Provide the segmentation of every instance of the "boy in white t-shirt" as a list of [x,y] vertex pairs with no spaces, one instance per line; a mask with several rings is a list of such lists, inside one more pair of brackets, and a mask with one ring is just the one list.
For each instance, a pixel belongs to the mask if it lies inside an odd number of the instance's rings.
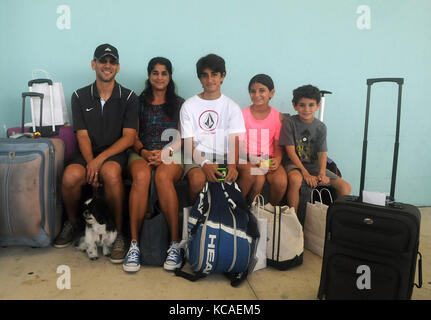
[[190,198],[194,202],[207,181],[217,183],[224,174],[216,169],[224,166],[227,170],[225,178],[226,183],[236,181],[238,174],[236,167],[238,160],[238,135],[246,132],[240,107],[228,97],[221,93],[221,85],[226,75],[224,59],[214,54],[210,54],[198,60],[196,65],[198,77],[205,91],[186,100],[183,104],[180,112],[181,132],[184,143],[184,175],[188,178],[189,184]]

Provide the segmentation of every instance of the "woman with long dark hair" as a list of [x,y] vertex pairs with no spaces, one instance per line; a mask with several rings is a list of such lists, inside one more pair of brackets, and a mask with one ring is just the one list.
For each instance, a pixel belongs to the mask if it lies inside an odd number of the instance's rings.
[[167,58],[157,57],[150,60],[147,69],[148,77],[145,88],[140,96],[139,130],[131,153],[129,157],[129,170],[133,181],[130,193],[129,202],[131,241],[130,247],[123,264],[123,269],[128,272],[137,272],[140,267],[140,253],[138,244],[139,234],[148,204],[149,189],[153,170],[160,209],[164,213],[170,229],[171,242],[167,258],[164,264],[165,270],[173,270],[181,265],[182,261],[181,251],[179,247],[178,206],[178,199],[174,185],[182,176],[181,155],[181,140],[179,132],[179,111],[184,100],[175,93],[175,86],[172,76],[172,64]]

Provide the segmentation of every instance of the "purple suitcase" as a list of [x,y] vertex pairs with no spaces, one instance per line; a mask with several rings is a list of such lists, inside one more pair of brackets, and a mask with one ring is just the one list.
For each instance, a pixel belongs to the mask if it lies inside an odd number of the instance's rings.
[[[76,135],[72,126],[56,126],[56,134],[48,137],[53,138],[58,138],[64,141],[65,145],[64,160],[68,160],[72,154],[78,150],[78,145]],[[14,134],[19,133],[22,131],[21,127],[15,127],[7,129],[7,138]],[[25,127],[23,132],[31,132],[32,127]],[[43,138],[48,136],[42,134]]]
[[[72,154],[78,150],[78,145],[76,135],[72,126],[67,125],[61,126],[55,126],[53,131],[53,126],[42,126],[42,118],[43,98],[43,94],[34,92],[23,92],[22,95],[23,102],[22,103],[22,116],[21,127],[12,127],[7,130],[7,137],[11,137],[15,134],[26,132],[33,133],[33,127],[24,127],[25,109],[25,98],[28,97],[32,98],[37,97],[41,99],[40,118],[40,125],[36,127],[36,131],[40,133],[42,137],[57,138],[63,140],[65,144],[65,148],[64,159],[68,160]],[[29,84],[37,82],[39,83],[43,82],[47,82],[52,85],[52,81],[48,79],[39,79],[35,80],[32,80]]]

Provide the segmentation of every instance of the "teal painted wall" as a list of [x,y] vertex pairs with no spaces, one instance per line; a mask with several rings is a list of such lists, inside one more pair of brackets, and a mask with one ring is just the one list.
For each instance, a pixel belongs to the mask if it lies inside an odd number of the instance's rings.
[[[376,77],[405,77],[396,196],[396,200],[419,205],[431,205],[431,132],[428,97],[425,93],[430,84],[431,20],[431,1],[427,0],[334,0],[326,1],[314,0],[300,1],[278,0],[259,1],[251,0],[169,0],[149,1],[127,0],[123,1],[49,0],[1,0],[2,8],[0,13],[1,55],[0,136],[5,137],[5,127],[19,125],[21,104],[20,93],[27,90],[27,82],[32,76],[32,70],[40,68],[49,71],[55,80],[63,83],[69,110],[71,92],[94,81],[94,73],[89,66],[95,47],[101,43],[110,42],[120,50],[121,70],[117,78],[120,83],[140,93],[146,78],[146,65],[151,57],[160,55],[170,58],[174,66],[174,78],[180,95],[187,98],[201,90],[200,84],[195,74],[195,62],[203,55],[213,52],[225,57],[227,65],[227,77],[222,90],[244,108],[250,101],[247,90],[248,80],[257,73],[268,73],[274,80],[277,92],[271,104],[283,112],[294,112],[290,102],[293,88],[310,83],[334,93],[327,97],[324,122],[328,125],[328,155],[338,163],[345,179],[352,183],[352,194],[358,194],[366,97],[366,79]],[[389,192],[395,123],[396,85],[383,84],[373,89],[366,190]],[[66,5],[70,12],[70,20],[64,20],[64,11],[56,12],[60,5]]]

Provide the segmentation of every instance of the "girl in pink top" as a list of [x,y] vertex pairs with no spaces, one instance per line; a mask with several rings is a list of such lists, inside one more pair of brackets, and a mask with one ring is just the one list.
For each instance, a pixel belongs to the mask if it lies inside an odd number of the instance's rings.
[[270,202],[274,205],[278,204],[284,196],[287,186],[287,175],[281,163],[283,155],[283,150],[278,143],[283,117],[280,112],[268,104],[275,92],[272,79],[268,75],[262,74],[258,74],[251,79],[249,85],[249,93],[253,104],[242,111],[246,129],[246,137],[244,141],[244,147],[247,152],[247,164],[242,164],[238,165],[239,173],[239,178],[238,183],[244,195],[251,201],[262,191],[265,181],[268,181],[270,188]]

